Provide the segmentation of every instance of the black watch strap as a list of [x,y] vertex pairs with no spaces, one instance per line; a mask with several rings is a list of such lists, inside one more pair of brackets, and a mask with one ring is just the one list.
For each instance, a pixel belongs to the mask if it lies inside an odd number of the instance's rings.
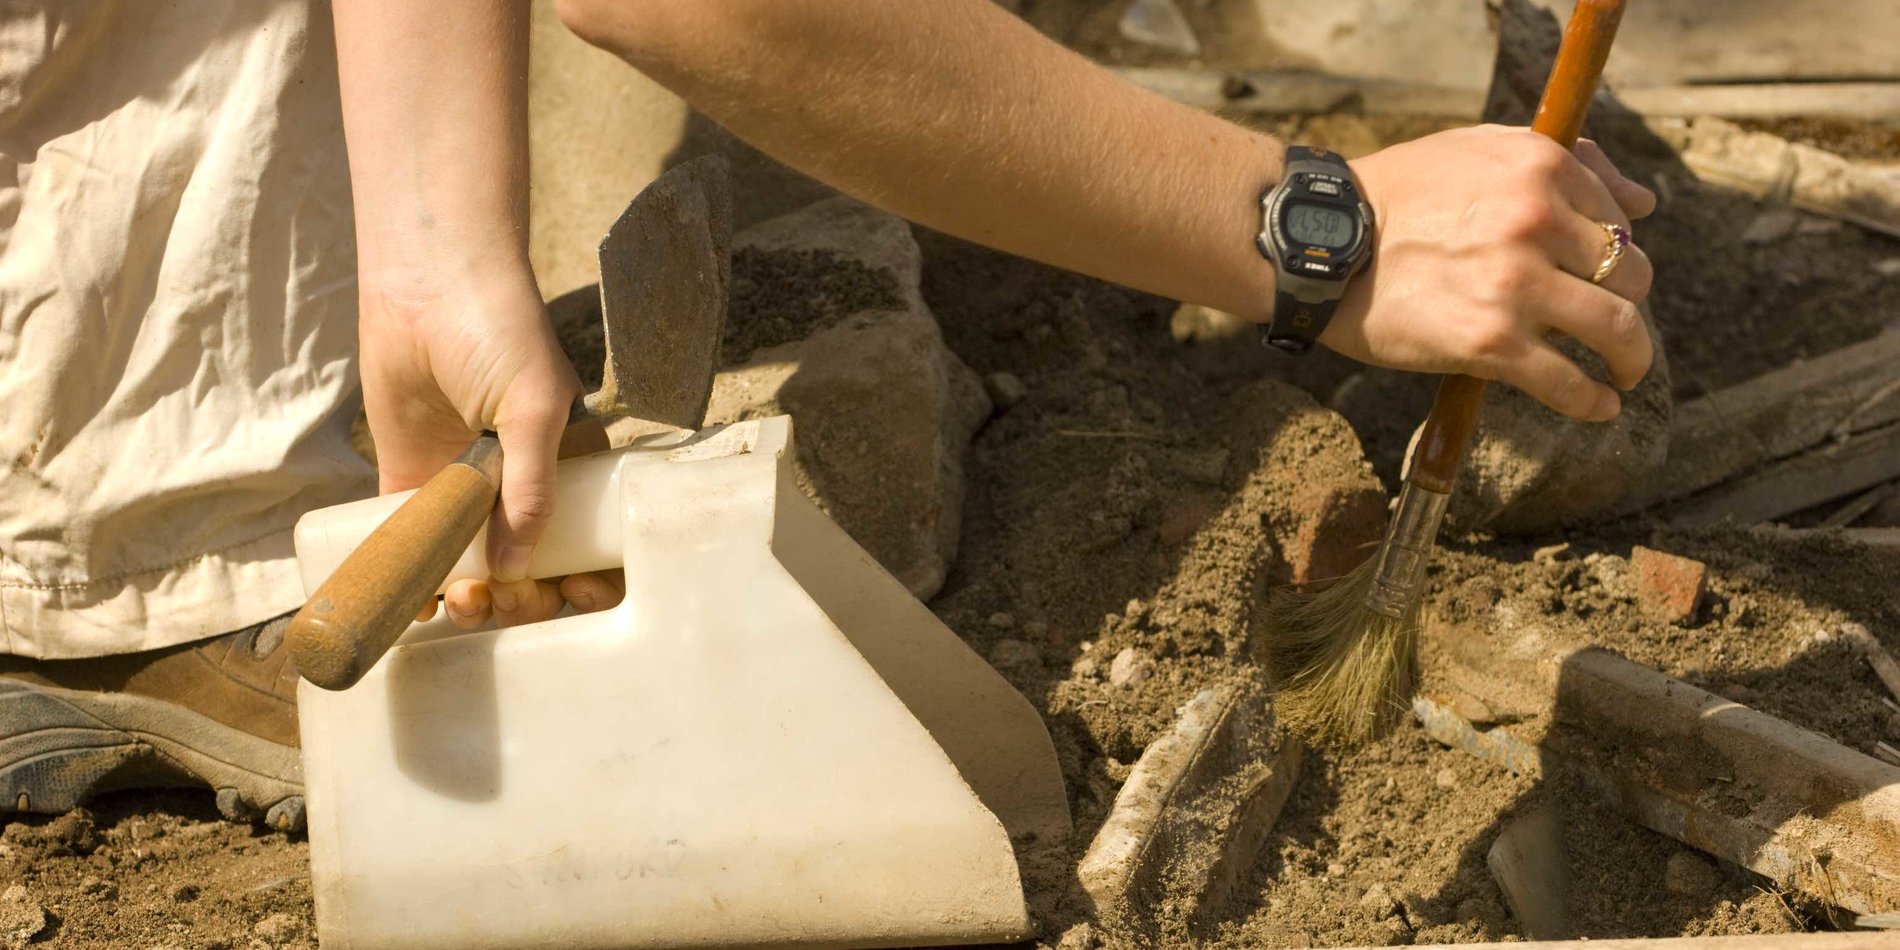
[[[1343,280],[1331,299],[1301,300],[1283,286],[1287,283],[1282,279],[1282,288],[1276,292],[1270,322],[1260,330],[1263,345],[1290,354],[1302,354],[1311,350],[1338,308],[1337,294],[1343,289]],[[1327,150],[1292,144],[1286,150],[1284,163],[1289,178],[1306,173],[1316,173],[1351,182],[1353,178],[1350,167],[1342,156]],[[1274,191],[1284,186],[1282,181],[1262,198],[1263,209]],[[1264,257],[1268,256],[1264,232],[1260,249]],[[1263,221],[1263,233],[1271,223]]]
[[1311,349],[1330,321],[1338,305],[1337,299],[1311,303],[1300,301],[1287,291],[1282,290],[1275,293],[1275,304],[1270,322],[1261,329],[1261,338],[1264,345],[1292,355],[1302,354]]

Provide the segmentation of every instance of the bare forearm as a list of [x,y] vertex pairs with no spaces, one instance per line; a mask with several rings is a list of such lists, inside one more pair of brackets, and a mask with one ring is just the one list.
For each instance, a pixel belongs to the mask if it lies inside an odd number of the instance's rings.
[[885,0],[643,0],[576,0],[563,6],[563,17],[588,39],[614,51],[762,149],[820,179],[925,225],[1036,259],[1174,297],[1258,317],[1271,301],[1272,271],[1253,250],[1258,194],[1278,177],[1283,148],[1276,141],[1138,90],[1040,35],[986,0],[920,3]]
[[525,88],[527,17],[525,0],[485,0],[448,5],[416,0],[334,0],[341,91],[357,222],[362,281],[387,293],[432,292],[441,288],[412,286],[422,274],[442,275],[446,263],[475,270],[506,268],[525,274],[527,161]]

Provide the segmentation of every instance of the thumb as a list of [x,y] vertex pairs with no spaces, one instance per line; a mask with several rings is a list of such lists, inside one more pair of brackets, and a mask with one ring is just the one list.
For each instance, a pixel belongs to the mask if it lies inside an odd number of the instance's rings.
[[556,488],[556,454],[568,416],[567,405],[556,399],[510,415],[505,422],[498,421],[497,432],[504,454],[500,495],[488,534],[488,556],[491,576],[497,581],[510,582],[526,579],[530,558],[554,509]]

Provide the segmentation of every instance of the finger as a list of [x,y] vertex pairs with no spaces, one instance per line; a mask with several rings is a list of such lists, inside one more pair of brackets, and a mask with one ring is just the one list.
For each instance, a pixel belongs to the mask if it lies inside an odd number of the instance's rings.
[[504,582],[490,580],[489,589],[494,617],[501,627],[541,622],[557,615],[566,604],[556,584],[547,581],[531,580]]
[[1654,356],[1653,342],[1637,305],[1601,287],[1563,275],[1552,275],[1550,286],[1537,293],[1530,316],[1547,328],[1574,337],[1604,358],[1613,385],[1624,390],[1632,388],[1647,374]]
[[613,572],[585,573],[571,575],[560,582],[559,593],[580,612],[590,612],[608,609],[618,605],[624,596],[624,592],[616,581],[621,575],[617,570]]
[[415,622],[420,623],[428,622],[434,618],[437,610],[437,600],[432,596],[418,612],[415,618]]
[[1626,216],[1633,220],[1646,217],[1654,211],[1657,205],[1657,196],[1652,190],[1624,176],[1610,158],[1596,142],[1587,138],[1579,139],[1573,151],[1582,164],[1601,180]]
[[1559,163],[1554,180],[1558,192],[1571,207],[1590,220],[1629,227],[1630,219],[1612,194],[1607,184],[1573,155],[1572,160]]
[[1521,348],[1499,362],[1495,372],[1497,378],[1519,389],[1559,413],[1584,421],[1608,421],[1620,413],[1620,399],[1613,389],[1591,378],[1574,362],[1544,340],[1526,340]]
[[483,581],[465,579],[452,582],[445,591],[443,598],[445,610],[453,623],[460,629],[471,630],[479,628],[489,620],[492,610],[489,588]]
[[[1612,252],[1611,239],[1603,227],[1580,215],[1564,215],[1559,227],[1550,230],[1548,248],[1560,269],[1588,283]],[[1653,265],[1645,253],[1633,243],[1625,247],[1621,256],[1598,286],[1623,299],[1639,303],[1648,295],[1654,276]]]
[[568,413],[567,401],[553,401],[512,417],[498,425],[498,434],[504,454],[502,484],[494,519],[490,523],[488,546],[490,574],[499,581],[521,581],[527,577],[530,558],[555,504],[556,454]]

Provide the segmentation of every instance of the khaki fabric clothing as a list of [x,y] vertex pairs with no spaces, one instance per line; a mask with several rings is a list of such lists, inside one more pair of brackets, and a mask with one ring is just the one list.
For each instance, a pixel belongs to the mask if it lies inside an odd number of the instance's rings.
[[146,650],[216,636],[294,609],[303,601],[290,534],[301,512],[372,493],[372,471],[348,446],[356,404],[354,246],[328,5],[310,0],[62,0],[34,4],[0,0],[0,652],[35,658],[75,658]]

